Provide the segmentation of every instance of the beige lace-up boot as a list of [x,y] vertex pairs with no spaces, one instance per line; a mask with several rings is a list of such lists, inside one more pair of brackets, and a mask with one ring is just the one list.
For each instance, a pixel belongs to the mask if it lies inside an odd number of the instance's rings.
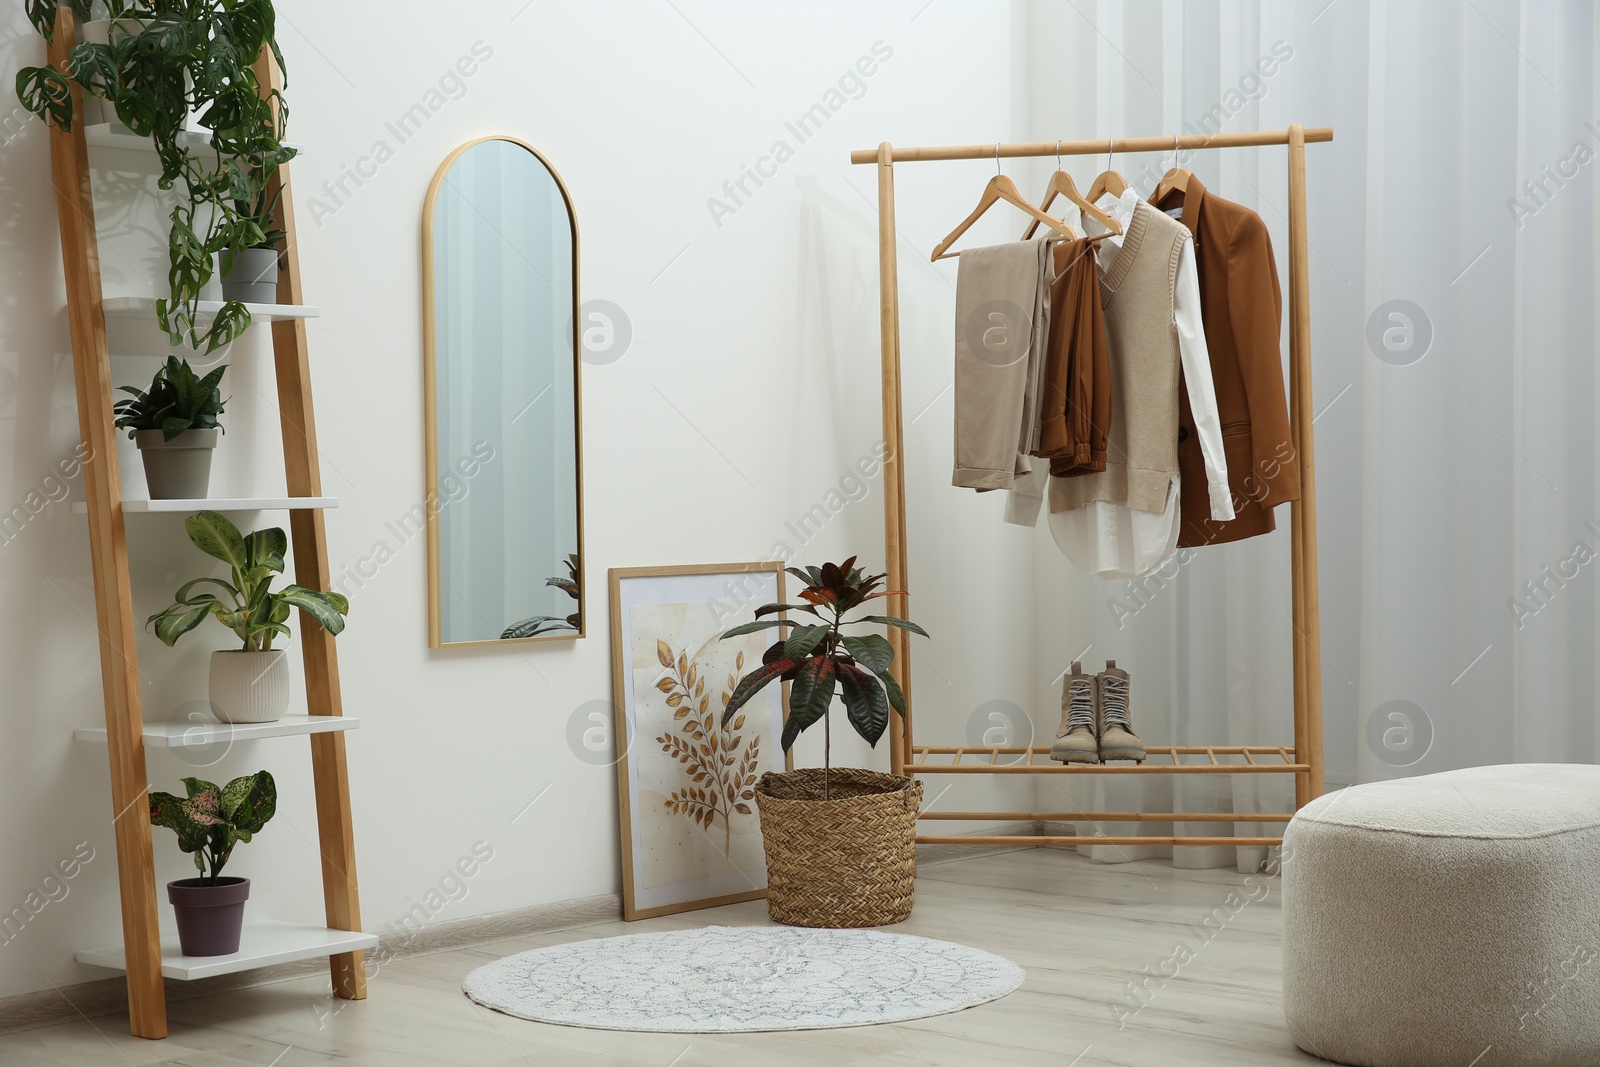
[[1097,763],[1101,761],[1097,742],[1095,701],[1096,677],[1082,673],[1081,663],[1074,661],[1063,685],[1061,723],[1050,753],[1050,758],[1062,763]]
[[1096,701],[1099,738],[1099,755],[1101,762],[1116,760],[1132,760],[1142,763],[1146,757],[1146,750],[1142,742],[1132,729],[1130,714],[1130,677],[1128,672],[1117,668],[1114,660],[1109,660],[1104,671],[1096,677]]

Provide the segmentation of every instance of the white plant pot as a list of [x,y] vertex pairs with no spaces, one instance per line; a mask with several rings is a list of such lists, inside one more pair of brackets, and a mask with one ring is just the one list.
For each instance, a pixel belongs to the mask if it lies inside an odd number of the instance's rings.
[[220,721],[230,723],[254,723],[275,721],[284,715],[289,706],[290,682],[286,649],[262,651],[222,650],[213,652],[210,660],[209,699],[212,712]]
[[[147,20],[126,17],[117,20],[105,19],[91,20],[80,23],[78,28],[80,41],[107,46],[114,32],[119,36],[136,36],[144,31]],[[83,99],[83,122],[89,125],[118,121],[114,109],[109,102],[85,95]],[[204,130],[199,124],[197,114],[191,111],[184,126],[190,130]],[[186,88],[192,88],[192,84],[186,76]]]

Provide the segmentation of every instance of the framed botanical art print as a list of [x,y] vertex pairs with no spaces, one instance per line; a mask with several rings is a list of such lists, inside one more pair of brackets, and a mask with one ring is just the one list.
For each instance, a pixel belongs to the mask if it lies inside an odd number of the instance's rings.
[[625,918],[631,920],[764,897],[767,871],[753,789],[764,771],[788,767],[780,758],[786,687],[768,686],[723,727],[723,711],[737,682],[760,663],[771,634],[764,631],[720,641],[721,632],[752,619],[756,606],[783,601],[784,575],[781,562],[610,569],[610,596],[616,737],[629,739],[617,764]]

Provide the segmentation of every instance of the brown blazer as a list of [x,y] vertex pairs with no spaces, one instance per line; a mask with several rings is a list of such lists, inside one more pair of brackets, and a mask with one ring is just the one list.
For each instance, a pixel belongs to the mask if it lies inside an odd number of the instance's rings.
[[1290,432],[1280,346],[1282,303],[1277,270],[1266,225],[1254,211],[1209,193],[1197,177],[1189,176],[1186,192],[1172,191],[1158,208],[1182,207],[1181,222],[1194,234],[1204,327],[1219,412],[1229,483],[1237,518],[1227,522],[1211,520],[1204,462],[1185,388],[1180,388],[1179,461],[1181,484],[1179,547],[1192,547],[1231,542],[1274,530],[1273,506],[1299,498],[1298,463]]

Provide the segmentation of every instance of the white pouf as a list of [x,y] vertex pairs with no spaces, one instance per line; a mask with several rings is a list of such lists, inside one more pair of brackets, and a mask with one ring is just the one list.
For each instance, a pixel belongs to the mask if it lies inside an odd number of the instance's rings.
[[1297,813],[1284,834],[1284,1011],[1295,1044],[1321,1057],[1364,1067],[1593,1067],[1600,1062],[1600,766],[1527,763],[1468,769],[1357,786],[1323,796]]

